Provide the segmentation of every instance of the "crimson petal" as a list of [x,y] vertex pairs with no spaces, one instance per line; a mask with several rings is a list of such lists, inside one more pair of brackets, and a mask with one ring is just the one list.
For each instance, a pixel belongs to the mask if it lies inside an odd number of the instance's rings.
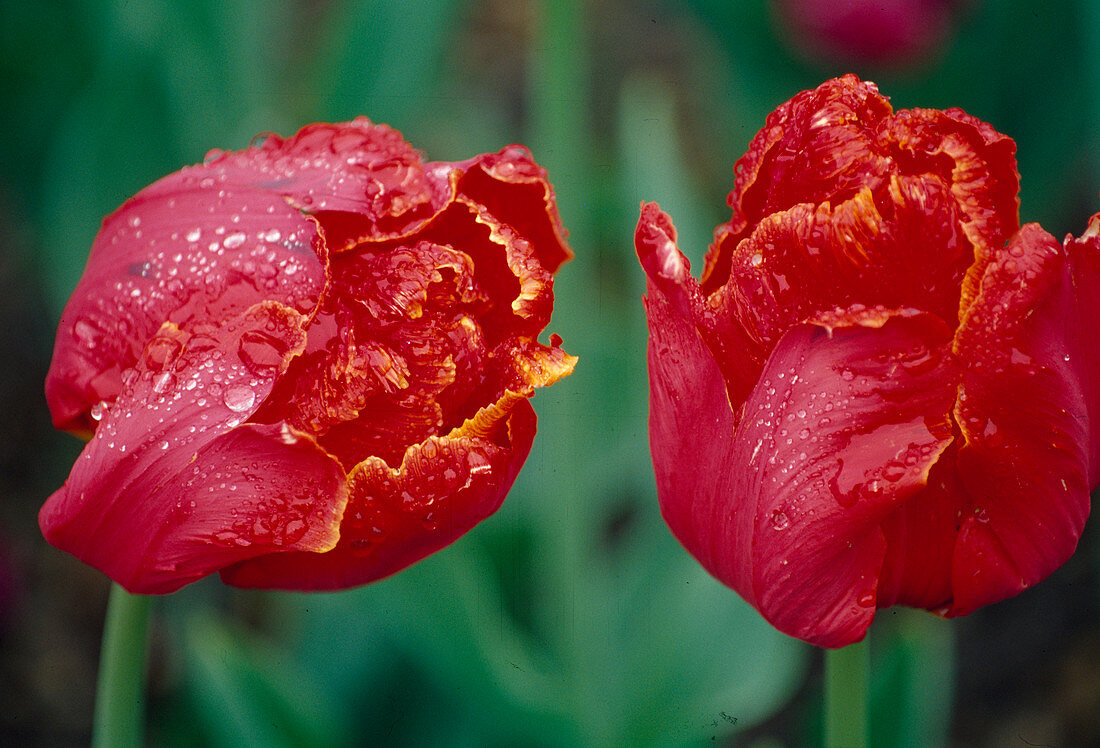
[[1097,485],[1100,400],[1094,380],[1100,365],[1096,344],[1100,323],[1096,313],[1100,284],[1100,218],[1096,216],[1082,240],[1067,239],[1064,248],[1035,224],[1024,226],[1008,245],[995,251],[985,265],[975,267],[977,294],[956,334],[955,349],[965,368],[955,415],[966,441],[959,452],[960,473],[972,503],[972,512],[963,518],[954,556],[952,614],[961,615],[1014,594],[1046,577],[1072,555],[1089,512],[1089,491]]
[[374,456],[357,465],[349,477],[350,496],[344,517],[339,544],[326,553],[271,554],[246,560],[221,571],[224,582],[241,587],[304,590],[333,590],[364,584],[391,575],[450,544],[498,509],[531,449],[536,423],[534,411],[527,399],[520,399],[513,407],[506,423],[507,444],[464,433],[431,438],[408,449],[399,468],[393,469]]
[[951,440],[949,420],[957,376],[949,350],[950,329],[934,315],[910,310],[846,310],[794,327],[781,339],[743,408],[740,425],[726,394],[726,378],[701,338],[691,317],[690,280],[674,249],[668,223],[663,227],[667,243],[659,248],[659,221],[639,227],[639,253],[649,276],[646,304],[650,330],[650,442],[662,513],[677,538],[715,576],[738,591],[780,630],[823,646],[840,646],[861,639],[874,614],[877,583],[887,548],[879,523],[925,484],[930,467]]
[[46,501],[38,517],[47,541],[100,569],[134,593],[167,593],[242,558],[289,550],[325,551],[335,546],[348,490],[339,464],[308,437],[282,424],[240,425],[259,407],[288,363],[305,346],[304,316],[274,302],[264,302],[218,326],[209,325],[188,331],[166,322],[146,348],[63,487]]

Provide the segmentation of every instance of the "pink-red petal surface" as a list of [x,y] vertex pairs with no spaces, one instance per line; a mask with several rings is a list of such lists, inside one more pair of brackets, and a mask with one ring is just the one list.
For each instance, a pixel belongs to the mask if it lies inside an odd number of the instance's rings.
[[502,445],[488,439],[465,436],[431,437],[423,443],[410,447],[398,468],[391,468],[381,460],[373,457],[356,466],[349,478],[349,498],[338,545],[327,553],[274,554],[248,560],[222,570],[222,578],[229,584],[246,587],[329,590],[359,585],[388,576],[450,544],[499,508],[529,452],[535,432],[535,413],[525,398],[515,406],[506,428],[507,442]]
[[167,593],[237,560],[284,549],[324,551],[336,544],[347,493],[341,466],[311,440],[282,425],[240,425],[257,409],[288,362],[304,345],[303,316],[271,301],[254,307],[219,326],[188,332],[166,322],[128,377],[122,393],[107,412],[64,486],[49,498],[39,514],[46,539],[100,569],[134,593]]
[[691,313],[690,280],[671,241],[662,247],[638,243],[649,279],[646,307],[650,328],[650,440],[662,512],[674,533],[711,573],[737,590],[780,630],[824,646],[839,646],[861,638],[874,613],[876,589],[887,546],[878,524],[923,486],[932,463],[951,441],[950,418],[958,375],[950,352],[950,329],[933,315],[910,311],[854,309],[837,311],[791,329],[776,347],[736,417],[727,397],[727,381],[697,331]]
[[1096,463],[1089,464],[1095,442],[1093,418],[1100,417],[1093,380],[1097,375],[1096,335],[1100,333],[1100,320],[1094,307],[1083,306],[1097,297],[1097,245],[1068,239],[1065,248],[1034,224],[1026,226],[984,266],[978,293],[956,336],[955,349],[966,366],[955,413],[965,441],[959,452],[959,471],[974,508],[962,520],[953,573],[954,600],[950,611],[959,615],[1012,595],[1046,577],[1072,555],[1088,514],[1090,489],[1095,486]]

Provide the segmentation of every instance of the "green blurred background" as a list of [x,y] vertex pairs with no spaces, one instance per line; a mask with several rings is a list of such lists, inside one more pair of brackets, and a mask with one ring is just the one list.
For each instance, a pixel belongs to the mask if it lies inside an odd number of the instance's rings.
[[[359,2],[9,0],[0,4],[0,402],[4,419],[0,444],[0,745],[82,745],[88,741],[107,579],[45,544],[37,530],[36,509],[64,479],[81,444],[52,430],[41,391],[55,327],[103,215],[146,184],[218,147],[241,148],[260,130],[290,134],[307,122],[366,116],[397,128],[432,160],[458,160],[523,141],[550,172],[577,257],[558,276],[554,330],[581,360],[575,375],[535,396],[541,431],[525,470],[502,510],[449,549],[384,582],[340,594],[275,594],[233,590],[210,578],[156,602],[150,660],[149,741],[152,745],[466,745],[471,746],[676,745],[811,746],[820,742],[820,652],[775,632],[733,593],[707,577],[672,539],[657,511],[646,438],[645,325],[632,234],[640,200],[657,200],[675,217],[683,244],[697,269],[714,226],[727,218],[733,164],[771,109],[797,92],[849,69],[876,81],[896,106],[961,107],[1017,139],[1022,180],[1022,220],[1038,220],[1057,236],[1080,232],[1100,204],[1100,0],[953,2],[944,36],[909,66],[861,63],[809,52],[766,0],[379,0]],[[875,745],[1100,745],[1100,645],[1097,531],[1090,524],[1076,556],[1046,582],[1018,597],[953,623],[908,610],[883,611],[873,631],[873,737]]]

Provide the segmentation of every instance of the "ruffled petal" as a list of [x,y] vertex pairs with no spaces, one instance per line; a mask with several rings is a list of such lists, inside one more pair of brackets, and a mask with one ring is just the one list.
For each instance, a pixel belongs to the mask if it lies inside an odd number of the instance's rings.
[[789,209],[797,204],[844,200],[863,187],[875,188],[889,171],[890,165],[887,159],[873,150],[877,124],[892,113],[892,108],[873,83],[861,81],[852,74],[825,82],[814,90],[802,92],[773,111],[734,168],[736,184],[726,200],[734,212],[730,221],[718,227],[713,245],[707,255],[702,280],[703,289],[708,293],[727,282],[730,270],[730,254],[753,226],[770,213]]
[[1033,223],[1022,228],[1007,246],[996,251],[982,269],[977,294],[956,335],[955,350],[965,367],[955,414],[965,442],[959,452],[959,471],[974,509],[962,519],[953,561],[953,603],[949,612],[957,616],[1010,596],[1042,580],[1071,556],[1089,513],[1089,492],[1096,484],[1096,419],[1100,414],[1094,377],[1100,368],[1096,347],[1100,318],[1097,312],[1100,252],[1095,235],[1082,241],[1068,239],[1064,247]]
[[275,302],[263,302],[219,326],[209,325],[186,331],[167,321],[142,354],[63,487],[48,499],[38,517],[47,541],[96,567],[134,593],[167,593],[240,559],[275,552],[328,550],[336,544],[347,494],[345,476],[339,464],[311,439],[284,425],[242,425],[269,394],[274,381],[305,346],[304,316]]
[[565,241],[567,233],[561,222],[554,193],[545,170],[534,161],[529,151],[522,145],[511,145],[494,154],[481,155],[464,164],[456,165],[463,174],[457,186],[461,195],[484,206],[486,210],[496,221],[508,226],[532,245],[538,264],[551,274],[573,256]]
[[740,319],[761,348],[770,349],[789,327],[807,318],[832,308],[858,303],[898,308],[911,305],[931,312],[954,325],[958,312],[960,283],[973,261],[973,252],[964,230],[962,215],[948,185],[934,177],[915,178],[893,176],[884,187],[882,200],[866,188],[838,204],[801,204],[765,217],[732,253],[730,280],[714,296],[714,303]]
[[514,369],[542,354],[533,339],[548,324],[553,302],[552,277],[536,259],[534,245],[484,212],[484,208],[461,198],[417,236],[437,238],[442,244],[423,238],[413,245],[363,246],[360,251],[338,253],[331,258],[332,280],[321,310],[309,331],[309,345],[257,418],[268,423],[284,420],[311,434],[346,465],[354,465],[373,455],[390,465],[398,465],[407,447],[456,427],[486,403],[496,401],[506,389],[518,387]]
[[[930,241],[925,246],[937,248],[936,254],[925,258],[924,274],[933,277],[950,276],[1004,243],[1018,228],[1018,179],[1014,141],[959,109],[939,110],[916,109],[894,112],[874,85],[847,74],[796,96],[773,112],[735,168],[736,183],[727,200],[734,211],[730,221],[719,227],[707,258],[701,287],[709,294],[727,283],[738,270],[730,265],[741,243],[769,216],[805,204],[834,209],[864,191],[870,193],[887,226],[893,221],[894,205],[908,203],[909,212],[925,214],[929,229],[944,192],[955,206],[938,216],[951,232],[957,222],[960,236],[941,248]],[[897,236],[919,237],[922,233],[906,234],[906,219],[898,219]],[[932,310],[949,320],[955,316],[941,313],[938,308]],[[917,299],[908,299],[904,305],[916,305]],[[957,304],[959,288],[952,287]]]
[[449,545],[498,509],[529,453],[536,428],[535,413],[526,399],[517,401],[495,439],[455,432],[445,437],[433,437],[409,448],[397,470],[374,456],[355,467],[350,476],[350,496],[341,529],[341,541],[326,554],[293,553],[263,556],[239,563],[222,571],[223,580],[235,586],[303,590],[332,590],[363,584],[388,576]]

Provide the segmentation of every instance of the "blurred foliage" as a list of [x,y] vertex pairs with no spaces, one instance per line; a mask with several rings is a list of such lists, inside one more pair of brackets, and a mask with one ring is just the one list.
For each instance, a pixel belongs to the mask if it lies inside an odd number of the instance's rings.
[[[49,438],[39,390],[51,333],[102,217],[143,186],[216,148],[242,148],[258,131],[292,132],[307,122],[366,116],[398,128],[431,159],[456,160],[524,141],[550,172],[577,257],[559,274],[554,330],[581,359],[576,375],[535,397],[541,430],[528,464],[502,510],[449,549],[386,581],[341,594],[301,595],[236,591],[209,579],[158,602],[151,679],[150,739],[156,745],[362,745],[592,745],[813,744],[818,738],[816,665],[810,649],[775,632],[731,592],[707,577],[673,540],[659,518],[646,445],[645,326],[632,235],[639,200],[657,200],[675,216],[687,254],[698,269],[713,227],[726,218],[733,163],[776,104],[844,70],[808,60],[787,45],[764,0],[387,0],[310,2],[121,0],[50,0],[0,4],[0,72],[5,83],[0,162],[4,288],[20,288],[20,304],[0,309],[25,337],[4,341],[5,350],[34,360],[4,375],[5,408],[33,426],[10,435],[6,518],[23,591],[5,624],[3,674],[30,693],[0,723],[0,743],[81,744],[87,735],[95,651],[106,582],[39,540],[33,512],[63,478],[79,445]],[[1100,48],[1095,43],[1100,0],[1051,3],[975,0],[965,5],[952,40],[917,70],[855,70],[877,81],[896,106],[962,107],[1017,139],[1023,183],[1021,215],[1058,234],[1082,231],[1100,186]],[[873,710],[876,745],[943,745],[950,730],[952,703],[971,704],[953,688],[956,628],[924,614],[904,612],[877,627]],[[1049,583],[1051,605],[1095,612],[1095,589],[1079,589],[1100,563],[1078,557]],[[959,628],[978,637],[998,620],[979,616]],[[1056,620],[1069,631],[1092,630],[1068,612]],[[39,466],[30,478],[13,473],[28,460]],[[963,672],[959,689],[980,688]]]

